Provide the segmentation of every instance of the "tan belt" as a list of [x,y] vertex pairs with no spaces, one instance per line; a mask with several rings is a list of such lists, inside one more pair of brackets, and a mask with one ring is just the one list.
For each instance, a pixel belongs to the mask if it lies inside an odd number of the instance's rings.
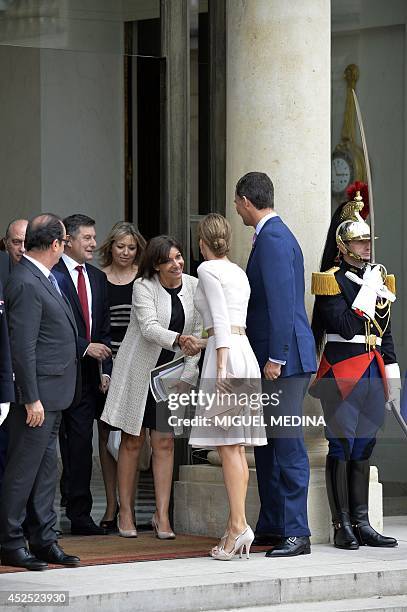
[[[231,329],[231,333],[233,334],[242,335],[246,335],[246,331],[245,327],[237,326],[232,324]],[[208,330],[207,328],[207,333],[208,337],[211,337],[215,335],[215,333],[214,328],[209,328]]]

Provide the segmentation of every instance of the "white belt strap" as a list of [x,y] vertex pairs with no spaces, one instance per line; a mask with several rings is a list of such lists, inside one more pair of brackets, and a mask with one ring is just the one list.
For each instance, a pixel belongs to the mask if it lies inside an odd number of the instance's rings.
[[382,342],[382,337],[375,337],[375,342],[369,342],[369,338],[372,336],[367,337],[363,335],[355,335],[352,339],[348,340],[344,338],[338,334],[327,334],[327,342],[355,343],[360,344],[369,344],[373,345],[381,346]]

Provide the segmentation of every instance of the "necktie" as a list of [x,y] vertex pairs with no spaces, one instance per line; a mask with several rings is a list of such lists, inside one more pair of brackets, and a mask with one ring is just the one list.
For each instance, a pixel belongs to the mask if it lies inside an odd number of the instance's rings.
[[256,232],[253,234],[252,241],[252,247],[253,247],[256,241],[257,237],[257,233]]
[[48,279],[61,296],[62,296],[62,294],[57,281],[54,275],[50,272]]
[[78,272],[78,281],[77,290],[79,299],[81,306],[86,328],[86,336],[87,340],[91,341],[90,331],[90,327],[89,310],[87,294],[86,285],[82,265],[79,265],[75,268]]

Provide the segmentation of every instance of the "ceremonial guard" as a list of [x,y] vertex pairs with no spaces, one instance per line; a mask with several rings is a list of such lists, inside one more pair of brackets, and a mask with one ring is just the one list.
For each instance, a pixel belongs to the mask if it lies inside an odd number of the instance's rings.
[[316,379],[310,390],[310,394],[321,399],[326,425],[325,432],[329,445],[326,467],[326,485],[335,533],[334,544],[337,548],[356,550],[361,545],[380,547],[397,547],[397,540],[377,533],[370,524],[368,514],[369,462],[376,440],[376,434],[383,422],[385,405],[400,410],[400,372],[395,355],[390,323],[391,305],[395,298],[395,278],[387,274],[384,266],[371,262],[371,243],[370,228],[365,219],[369,211],[354,185],[348,191],[349,201],[339,206],[332,219],[325,246],[320,272],[312,275],[312,293],[316,295],[313,315],[312,328],[321,360]]

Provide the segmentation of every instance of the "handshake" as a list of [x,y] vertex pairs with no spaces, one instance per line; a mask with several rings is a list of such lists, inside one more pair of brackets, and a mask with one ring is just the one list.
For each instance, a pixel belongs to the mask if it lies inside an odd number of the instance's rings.
[[375,317],[376,304],[377,298],[382,298],[394,302],[396,298],[394,294],[387,288],[384,282],[385,274],[385,270],[383,266],[379,264],[375,265],[368,264],[362,278],[349,271],[346,272],[346,276],[355,283],[361,285],[361,287],[352,305],[352,309],[361,311],[372,321]]
[[184,354],[188,356],[193,356],[199,353],[201,349],[205,347],[206,341],[191,335],[180,335],[177,340],[178,345]]

